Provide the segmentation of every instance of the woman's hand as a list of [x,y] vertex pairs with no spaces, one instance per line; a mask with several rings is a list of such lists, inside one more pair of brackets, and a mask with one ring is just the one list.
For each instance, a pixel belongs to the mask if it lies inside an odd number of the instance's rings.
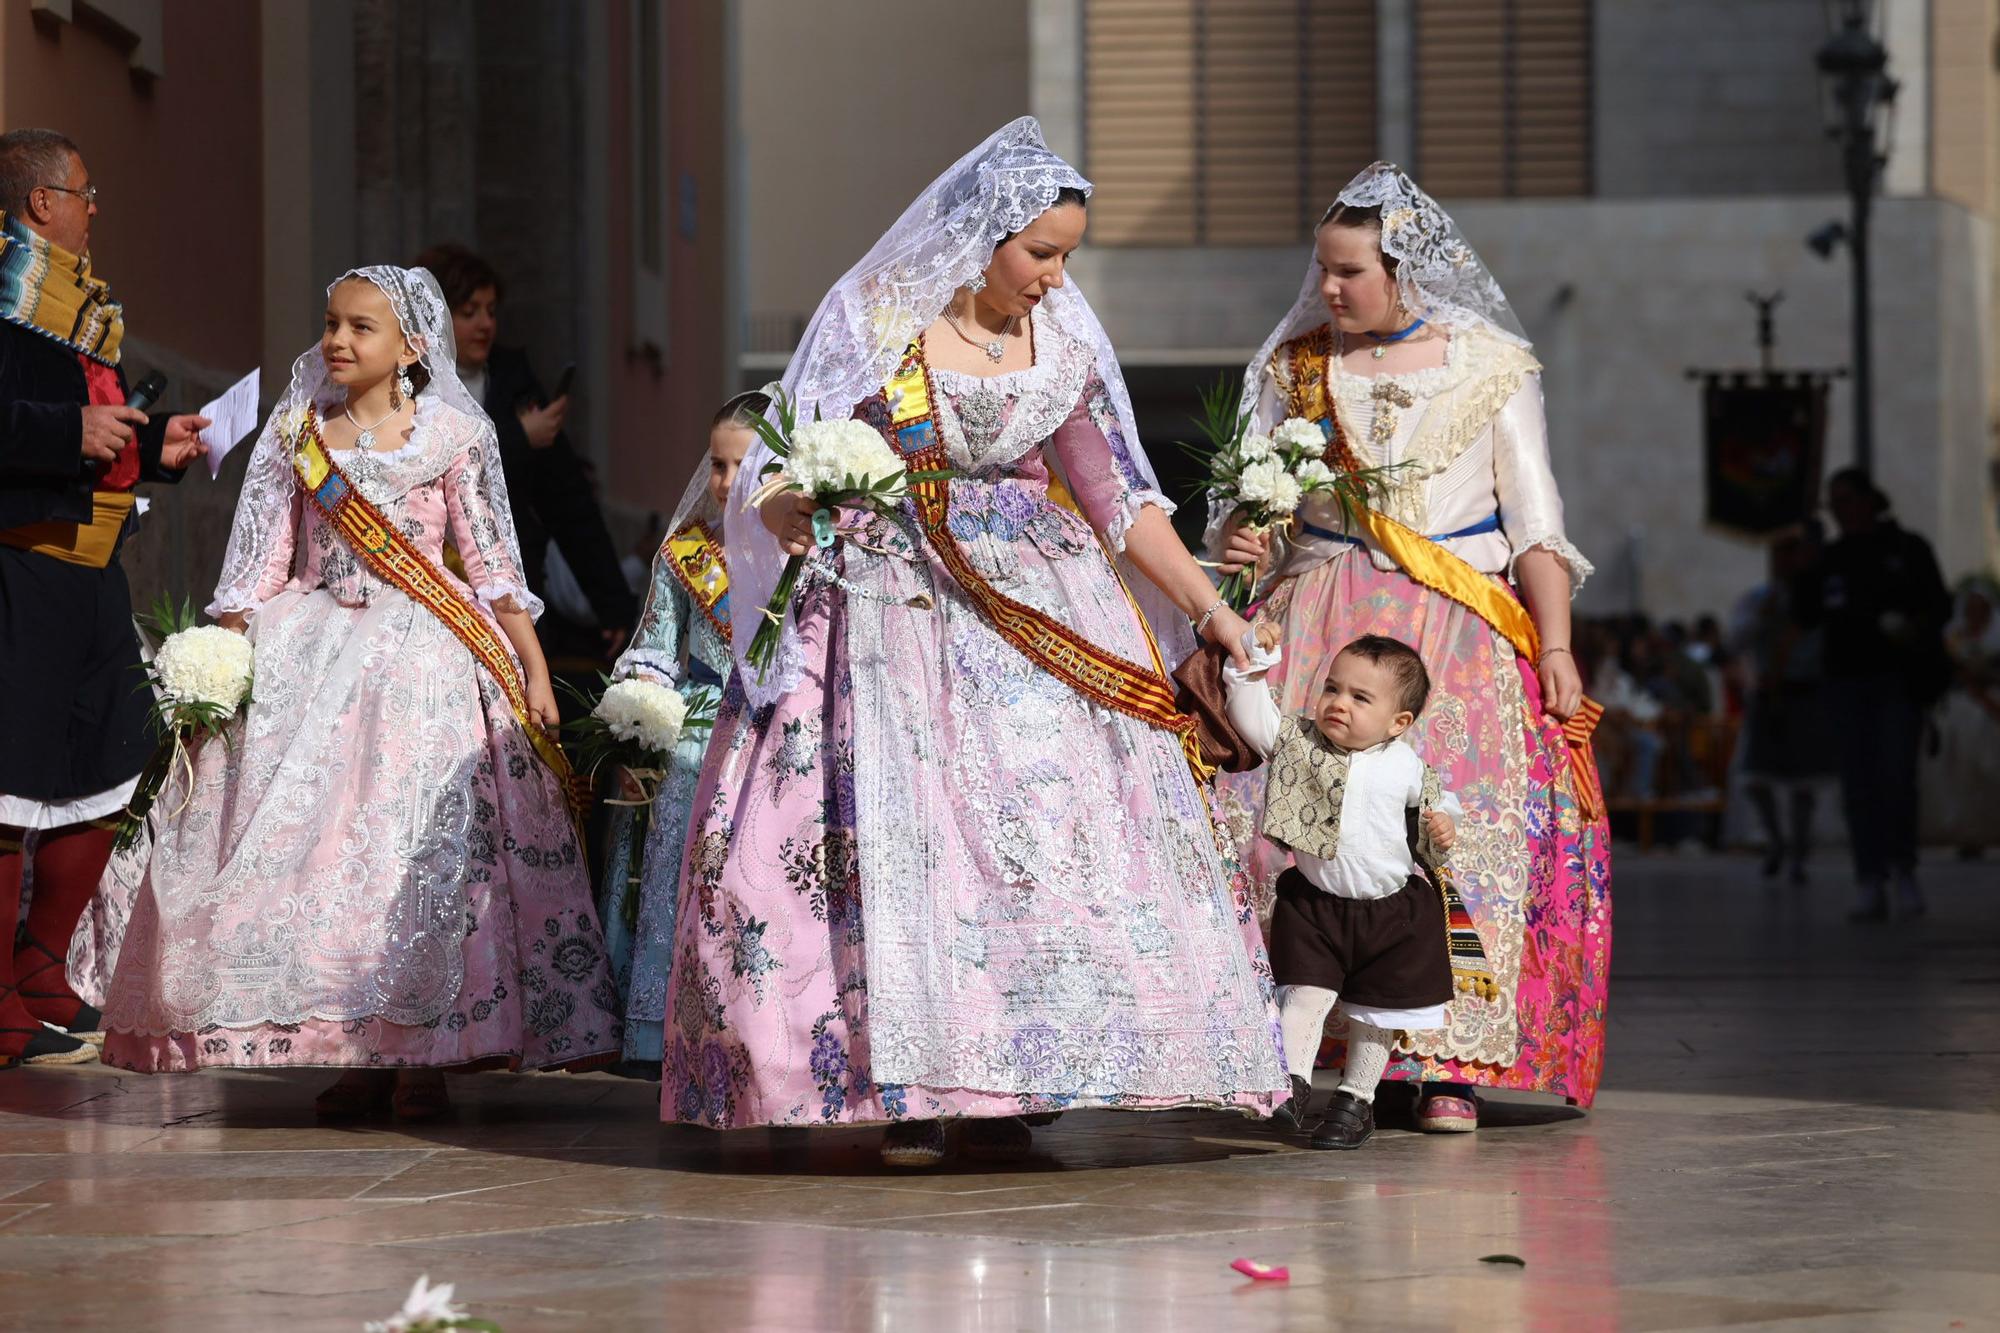
[[541,408],[523,408],[517,414],[531,448],[544,449],[552,445],[562,430],[566,419],[568,396],[564,395]]
[[243,634],[247,633],[248,613],[243,611],[229,611],[221,614],[217,619],[217,625],[238,634]]
[[1539,662],[1538,673],[1546,714],[1558,722],[1566,722],[1579,709],[1583,694],[1581,679],[1572,653],[1566,649],[1544,649]]
[[1253,530],[1245,526],[1240,512],[1228,520],[1223,528],[1224,546],[1218,569],[1225,576],[1236,574],[1244,569],[1258,565],[1269,552],[1271,539],[1268,531]]
[[546,730],[555,731],[562,721],[549,678],[545,675],[531,675],[524,681],[527,703],[531,717]]
[[1229,654],[1235,666],[1241,670],[1249,670],[1250,664],[1244,645],[1244,639],[1250,627],[1242,617],[1223,604],[1208,616],[1204,636],[1208,641],[1223,647]]
[[794,491],[782,491],[766,499],[759,507],[760,517],[767,528],[778,540],[781,548],[789,556],[804,555],[814,544],[811,519],[818,507],[810,497]]

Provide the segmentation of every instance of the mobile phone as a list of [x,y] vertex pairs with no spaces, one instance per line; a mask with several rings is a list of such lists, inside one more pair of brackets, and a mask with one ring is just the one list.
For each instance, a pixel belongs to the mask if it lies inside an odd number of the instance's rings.
[[577,367],[572,361],[564,366],[556,382],[551,400],[559,399],[569,394]]

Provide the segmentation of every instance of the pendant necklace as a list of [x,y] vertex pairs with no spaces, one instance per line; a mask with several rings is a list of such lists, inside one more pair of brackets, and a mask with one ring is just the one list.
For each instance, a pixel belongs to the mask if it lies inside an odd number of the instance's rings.
[[1018,317],[1009,316],[998,337],[984,341],[975,338],[968,334],[954,313],[948,307],[943,313],[944,317],[961,339],[969,344],[982,350],[992,362],[999,363],[1005,356],[1005,338],[1012,334],[1018,322]]
[[1403,329],[1391,335],[1379,335],[1370,331],[1364,334],[1375,343],[1371,354],[1375,360],[1384,359],[1390,345],[1401,342],[1409,338],[1425,325],[1426,320],[1419,318]]
[[365,426],[353,417],[350,407],[342,413],[357,429],[356,448],[372,451],[376,442],[376,438],[373,432],[396,415],[400,408],[393,409],[371,425]]

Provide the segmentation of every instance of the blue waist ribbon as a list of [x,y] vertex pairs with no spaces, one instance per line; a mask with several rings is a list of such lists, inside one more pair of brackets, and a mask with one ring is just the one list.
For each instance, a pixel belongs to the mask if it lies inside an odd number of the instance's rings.
[[[1478,522],[1450,533],[1429,535],[1426,540],[1441,542],[1501,531],[1501,524],[1497,511]],[[1353,536],[1307,523],[1301,523],[1303,532],[1311,536],[1357,546],[1365,546],[1364,542]]]

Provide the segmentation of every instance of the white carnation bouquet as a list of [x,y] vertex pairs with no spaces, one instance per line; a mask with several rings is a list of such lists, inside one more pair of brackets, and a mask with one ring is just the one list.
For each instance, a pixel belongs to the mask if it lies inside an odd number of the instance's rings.
[[[1199,485],[1215,501],[1242,513],[1244,530],[1263,533],[1290,522],[1308,496],[1334,496],[1348,515],[1381,492],[1394,467],[1338,472],[1326,462],[1327,438],[1319,426],[1301,417],[1287,418],[1267,435],[1252,431],[1253,411],[1239,408],[1237,388],[1225,378],[1212,390],[1202,393],[1203,416],[1197,420],[1206,443],[1179,446],[1203,469]],[[1247,567],[1218,581],[1218,597],[1239,612],[1249,603],[1257,572]]]
[[563,725],[576,739],[570,743],[578,770],[593,776],[605,764],[624,768],[638,788],[637,797],[606,797],[606,804],[631,807],[635,814],[623,909],[627,925],[635,927],[638,907],[637,873],[650,823],[652,805],[676,744],[685,733],[714,726],[716,712],[713,701],[691,709],[684,696],[675,688],[642,678],[605,679],[595,700],[566,683],[561,686],[587,709],[586,714]]
[[[777,422],[757,417],[751,424],[776,457],[767,465],[745,508],[755,508],[776,494],[791,492],[811,497],[817,507],[811,522],[817,553],[829,549],[837,539],[836,509],[865,509],[893,515],[904,502],[911,484],[952,477],[951,470],[912,471],[876,428],[856,419],[797,423],[795,401],[781,391],[774,400]],[[763,677],[776,653],[783,618],[791,606],[808,554],[790,557],[754,634],[745,660]]]
[[141,773],[116,832],[114,846],[121,850],[134,845],[162,789],[176,772],[183,773],[191,795],[193,777],[191,745],[210,736],[228,739],[227,727],[250,697],[254,659],[253,648],[246,636],[216,625],[200,626],[190,604],[161,601],[147,623],[162,643],[144,670],[154,695],[152,722],[157,738],[155,749]]

